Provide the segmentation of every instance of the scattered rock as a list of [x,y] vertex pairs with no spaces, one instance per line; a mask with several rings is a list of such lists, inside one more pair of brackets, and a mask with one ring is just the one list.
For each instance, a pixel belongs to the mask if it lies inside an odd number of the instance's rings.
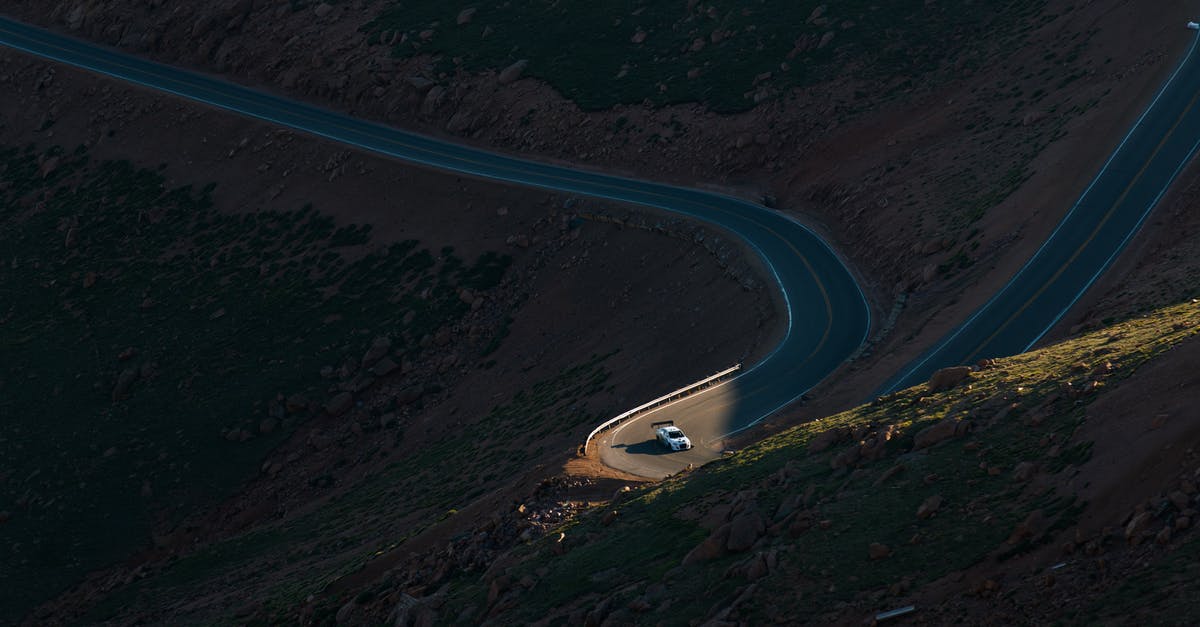
[[515,62],[504,69],[498,76],[498,82],[501,84],[508,84],[517,80],[521,77],[528,65],[529,61],[524,59]]
[[424,388],[420,385],[413,385],[402,389],[395,395],[395,401],[398,405],[402,406],[410,404],[420,399],[424,393]]
[[835,470],[843,468],[851,468],[857,465],[862,456],[861,453],[861,448],[859,444],[855,444],[833,457],[830,461],[830,467]]
[[391,338],[384,336],[379,336],[374,339],[371,345],[361,360],[362,367],[366,368],[377,362],[389,353],[392,345]]
[[934,373],[929,380],[928,385],[928,389],[931,393],[935,393],[953,388],[969,378],[971,368],[967,366],[954,367],[944,368]]
[[293,393],[286,398],[285,403],[285,408],[288,413],[295,414],[303,412],[307,410],[309,404],[308,400],[303,394],[297,393]]
[[935,515],[943,502],[943,497],[939,495],[927,497],[918,508],[916,514],[919,519],[928,519]]
[[336,395],[326,403],[325,410],[329,415],[334,417],[342,415],[352,407],[354,401],[352,393],[347,392],[343,392]]
[[1035,462],[1025,461],[1017,464],[1014,469],[1013,474],[1014,480],[1023,482],[1028,481],[1034,477],[1038,470],[1038,466]]
[[731,530],[731,524],[725,524],[716,530],[707,538],[694,548],[683,558],[682,563],[684,565],[709,561],[725,555],[725,546]]
[[731,521],[729,535],[726,546],[729,551],[736,552],[744,551],[752,547],[765,530],[766,526],[762,516],[757,511],[749,510],[739,514]]
[[645,31],[639,30],[632,36],[630,40],[632,43],[639,44],[643,43],[647,38],[648,35]]
[[914,435],[914,450],[924,449],[944,441],[966,434],[969,428],[968,422],[950,418],[946,418],[933,425],[922,430]]
[[1140,542],[1142,533],[1146,530],[1153,518],[1153,514],[1148,511],[1144,511],[1135,514],[1126,526],[1124,530],[1125,539],[1131,544],[1135,545]]
[[385,376],[399,369],[399,365],[389,357],[383,357],[373,366],[372,371],[376,376],[381,377]]
[[134,367],[130,367],[121,372],[112,391],[112,398],[113,402],[123,400],[129,397],[132,387],[136,383],[140,377],[140,368]]
[[260,434],[265,435],[269,434],[275,431],[279,424],[279,420],[273,417],[268,417],[261,421],[258,428]]
[[890,557],[892,553],[891,549],[887,545],[880,543],[871,543],[868,548],[868,555],[871,560],[878,560]]
[[807,449],[810,454],[820,453],[828,449],[840,441],[845,434],[845,431],[841,429],[830,429],[819,434],[809,442]]
[[1032,511],[1026,519],[1017,525],[1007,541],[1008,545],[1015,545],[1027,540],[1033,540],[1038,538],[1045,533],[1047,526],[1047,522],[1041,509]]

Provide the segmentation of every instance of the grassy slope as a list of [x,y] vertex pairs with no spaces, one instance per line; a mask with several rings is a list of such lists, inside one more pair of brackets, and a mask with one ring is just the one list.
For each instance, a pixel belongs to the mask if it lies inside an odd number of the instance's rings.
[[[278,523],[268,523],[185,556],[143,580],[112,595],[90,610],[85,619],[90,622],[112,618],[134,606],[161,611],[207,592],[223,597],[229,596],[231,582],[250,587],[261,602],[261,616],[275,616],[270,622],[287,622],[308,595],[318,592],[329,582],[362,567],[369,560],[451,516],[480,496],[499,479],[519,476],[539,452],[527,450],[522,443],[600,420],[600,416],[574,411],[574,405],[603,387],[608,375],[602,365],[607,356],[595,357],[518,393],[506,404],[499,405],[469,431],[487,438],[454,433],[423,449],[419,454],[395,460],[342,495]],[[237,609],[232,600],[202,609],[219,613],[212,615],[188,611],[186,621],[206,624]]]
[[[528,74],[543,79],[586,110],[607,109],[617,104],[701,102],[719,112],[743,111],[756,104],[753,93],[765,87],[772,95],[793,86],[815,83],[852,70],[863,80],[918,81],[999,33],[1002,39],[1042,6],[1041,0],[1009,0],[998,3],[930,3],[923,0],[850,0],[843,2],[760,0],[752,3],[722,0],[694,3],[633,0],[594,2],[578,0],[507,3],[417,1],[396,2],[367,27],[372,33],[405,35],[394,47],[395,55],[437,54],[439,72],[452,72],[459,63],[464,69],[503,68],[519,59],[530,60]],[[477,9],[469,24],[457,25],[458,14],[467,7]],[[826,47],[817,46],[826,33],[834,33]],[[791,52],[803,40],[809,41],[797,55]],[[638,32],[645,33],[644,42],[633,42]],[[698,51],[692,48],[698,40],[704,43]],[[689,71],[699,71],[698,77],[688,78]]]
[[[762,550],[778,551],[778,569],[758,583],[757,599],[740,608],[741,617],[754,623],[779,616],[815,618],[850,601],[887,606],[888,587],[908,579],[908,586],[928,582],[992,556],[1002,560],[1031,548],[1027,539],[1013,546],[1005,542],[1017,523],[1039,508],[1055,528],[1067,527],[1080,504],[1052,490],[1039,495],[1011,477],[1014,466],[1023,461],[1037,461],[1048,474],[1060,473],[1089,459],[1089,443],[1069,441],[1083,415],[1084,405],[1155,356],[1196,333],[1200,308],[1190,303],[1164,309],[1052,347],[999,361],[996,367],[972,374],[970,385],[931,395],[921,386],[832,417],[785,431],[691,475],[645,489],[617,507],[618,521],[605,528],[598,511],[565,528],[569,549],[564,556],[551,555],[552,537],[523,547],[513,580],[529,575],[537,581],[531,590],[519,595],[502,620],[522,622],[580,607],[587,609],[609,596],[620,609],[659,580],[670,588],[669,598],[688,600],[662,607],[655,602],[647,614],[622,618],[648,624],[675,624],[706,616],[711,607],[725,607],[747,581],[724,573],[748,554],[725,557],[709,563],[680,566],[682,557],[708,535],[695,521],[701,514],[743,493],[757,500],[769,522],[780,502],[798,493],[814,526],[798,535],[767,536]],[[835,428],[872,432],[894,424],[901,432],[887,444],[887,457],[852,469],[832,470],[830,459],[857,444],[845,439],[826,453],[807,454],[807,444],[820,433]],[[969,420],[973,430],[968,436],[912,453],[913,433],[945,417]],[[488,582],[464,578],[455,582],[452,606],[483,608]],[[920,521],[914,514],[924,499],[936,494],[945,499],[938,516]],[[1097,377],[1072,366],[1080,362],[1103,363],[1106,359],[1117,365],[1113,373]],[[1078,385],[1099,379],[1098,389],[1077,399],[1061,390],[1065,381]],[[868,560],[868,546],[876,541],[892,547],[893,557],[877,561]],[[885,481],[883,473],[899,463],[904,469]],[[816,523],[829,520],[828,530]]]
[[[399,354],[417,349],[418,339],[469,311],[455,292],[461,285],[484,290],[498,283],[509,261],[491,254],[468,266],[447,248],[436,255],[408,241],[348,263],[338,251],[368,242],[368,227],[338,228],[310,207],[297,211],[228,215],[214,211],[207,190],[167,189],[160,174],[119,162],[93,163],[82,149],[66,155],[60,148],[40,155],[28,149],[0,147],[0,256],[0,355],[0,511],[11,512],[0,548],[2,598],[0,616],[18,615],[88,571],[125,556],[148,541],[152,518],[171,519],[224,495],[255,471],[264,454],[310,416],[307,410],[285,415],[272,404],[276,394],[301,392],[317,404],[327,397],[319,368],[358,359],[373,336],[391,335]],[[271,411],[281,418],[278,429],[245,442],[226,442],[221,431],[233,427],[255,433]],[[126,372],[139,374],[127,397],[114,399],[115,382]],[[137,350],[133,358],[118,359],[127,347]]]

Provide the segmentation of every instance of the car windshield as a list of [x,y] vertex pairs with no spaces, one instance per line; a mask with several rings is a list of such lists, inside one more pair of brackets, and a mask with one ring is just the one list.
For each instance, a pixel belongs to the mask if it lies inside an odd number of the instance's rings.
[[673,439],[680,438],[684,437],[682,431],[675,429],[667,431],[667,436]]

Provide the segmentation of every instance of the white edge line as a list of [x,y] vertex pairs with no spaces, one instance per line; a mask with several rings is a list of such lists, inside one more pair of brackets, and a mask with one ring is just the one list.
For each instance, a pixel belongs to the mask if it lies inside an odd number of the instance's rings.
[[1118,146],[1110,155],[1102,168],[1069,211],[1060,221],[1052,233],[1009,281],[1005,285],[971,316],[954,330],[951,335],[945,338],[927,352],[923,359],[908,369],[885,388],[878,391],[876,395],[889,394],[914,372],[922,367],[947,345],[960,335],[970,324],[999,298],[1005,294],[1042,253],[1081,205],[1091,191],[1107,171],[1110,166],[1194,54],[1200,41],[1200,35],[1194,39],[1192,47],[1132,127]]
[[1131,239],[1140,232],[1141,227],[1173,184],[1179,175],[1192,161],[1200,147],[1200,140],[1193,147],[1186,158],[1179,166],[1156,197],[1147,207],[1139,220],[1101,267],[1075,297],[1041,333],[1032,341],[1028,344],[1022,352],[1028,351],[1066,315],[1099,277],[1104,274],[1116,257],[1120,254]]

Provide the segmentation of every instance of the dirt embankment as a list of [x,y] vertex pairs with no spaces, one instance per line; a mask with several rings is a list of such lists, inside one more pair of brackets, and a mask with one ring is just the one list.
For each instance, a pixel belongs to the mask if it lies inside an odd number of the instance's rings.
[[[0,104],[0,124],[12,144],[88,146],[93,159],[128,159],[143,167],[160,165],[171,186],[215,182],[217,209],[233,213],[296,209],[308,202],[339,225],[372,224],[370,243],[342,250],[350,258],[401,240],[417,240],[434,251],[447,245],[469,259],[491,250],[514,257],[502,285],[488,293],[464,295],[476,306],[463,322],[423,342],[419,354],[357,396],[350,407],[302,425],[290,439],[263,459],[262,472],[230,499],[173,523],[164,518],[146,540],[146,550],[124,565],[90,575],[87,583],[37,611],[33,622],[69,620],[181,558],[219,549],[223,542],[312,519],[368,481],[377,481],[401,460],[416,459],[436,444],[450,451],[455,440],[474,443],[481,437],[517,471],[454,477],[452,468],[442,468],[445,490],[433,496],[468,515],[449,519],[435,538],[474,526],[557,473],[595,421],[764,349],[777,320],[766,288],[748,289],[719,266],[715,254],[682,239],[576,218],[584,210],[623,213],[626,209],[425,171],[158,95],[6,51],[2,81],[12,97]],[[130,604],[117,620],[209,615],[250,603],[288,581],[336,572],[368,545],[399,540],[436,517],[426,503],[400,503],[341,524],[339,548],[329,549],[325,532],[299,535],[310,552],[297,568],[277,572],[265,565],[280,557],[266,550],[235,569],[259,581],[232,594],[223,582],[230,571],[213,570],[198,578],[186,599]],[[539,398],[539,385],[596,360],[581,372],[604,379],[568,404],[549,408],[559,397]],[[518,406],[532,396],[539,402],[535,432],[508,430],[496,406]],[[483,358],[470,352],[480,337],[502,337],[495,351]],[[393,414],[387,411],[416,384],[423,390],[421,398]],[[315,381],[328,375],[331,389],[341,387],[339,363],[328,373],[310,373]],[[236,447],[240,438],[223,438],[214,424],[212,446]],[[370,353],[371,338],[345,338]],[[555,395],[584,388],[558,387]]]

